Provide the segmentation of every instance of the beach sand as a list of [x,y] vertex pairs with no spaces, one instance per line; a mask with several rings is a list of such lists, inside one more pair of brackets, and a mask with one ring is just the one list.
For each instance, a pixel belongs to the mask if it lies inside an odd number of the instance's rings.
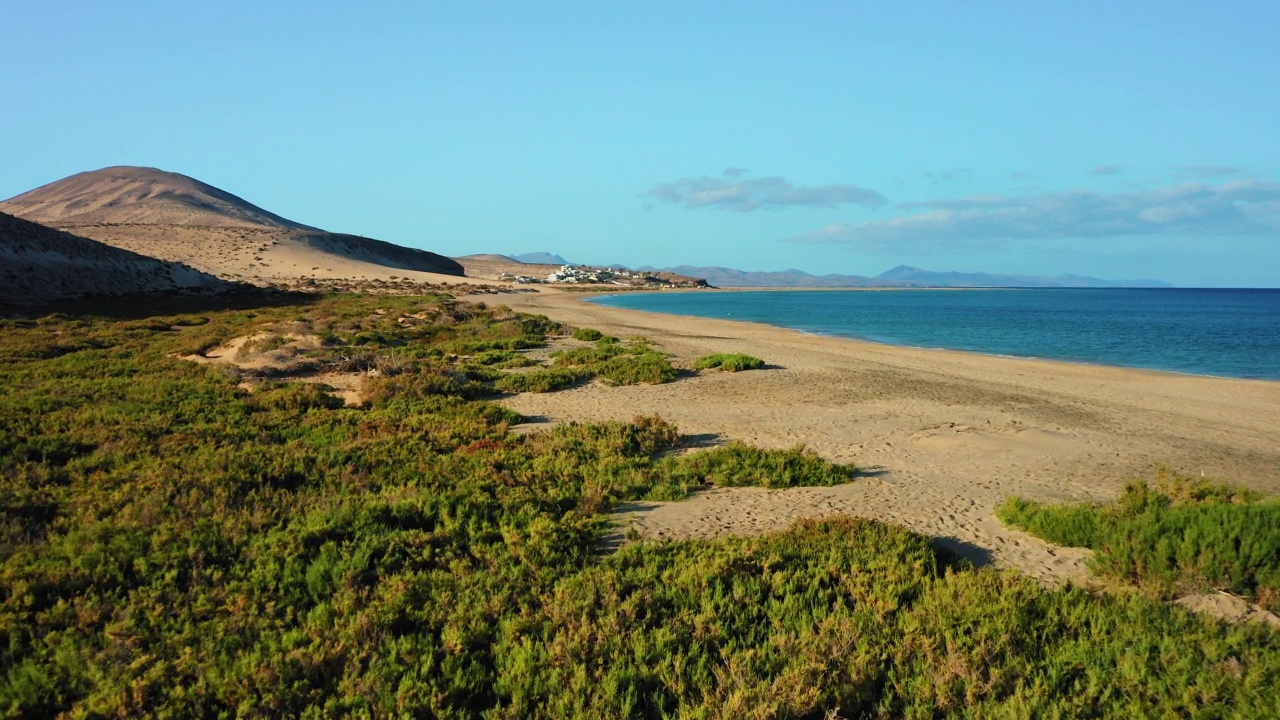
[[1188,475],[1231,480],[1270,494],[1280,490],[1280,383],[1200,377],[1160,372],[897,347],[811,335],[753,323],[684,317],[609,308],[585,302],[590,295],[545,289],[497,299],[513,308],[622,337],[644,335],[686,369],[702,354],[739,351],[765,359],[767,369],[736,373],[702,370],[665,385],[610,387],[598,382],[554,393],[516,395],[501,401],[537,425],[567,421],[626,420],[655,413],[673,422],[701,446],[739,440],[765,448],[810,447],[829,460],[858,465],[860,477],[841,487],[774,490],[755,488],[711,489],[678,503],[633,503],[619,513],[620,531],[631,526],[644,538],[681,538],[764,532],[783,528],[798,518],[842,514],[863,516],[898,524],[931,536],[976,561],[1016,569],[1048,583],[1088,580],[1084,550],[1057,548],[1001,524],[992,509],[1013,493],[1045,501],[1108,500],[1134,477],[1153,478],[1158,464]]

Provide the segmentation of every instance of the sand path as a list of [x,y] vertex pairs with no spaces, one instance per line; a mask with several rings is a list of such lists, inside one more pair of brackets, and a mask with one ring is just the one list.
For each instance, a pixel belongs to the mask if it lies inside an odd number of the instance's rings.
[[710,370],[659,386],[609,387],[597,383],[556,393],[515,395],[503,403],[539,423],[581,420],[629,419],[638,414],[660,414],[705,444],[737,439],[763,447],[782,448],[804,443],[832,461],[855,462],[865,474],[841,488],[715,489],[678,503],[637,503],[623,509],[622,522],[649,538],[697,537],[778,530],[797,518],[840,513],[874,517],[932,535],[975,559],[1021,570],[1046,582],[1087,578],[1083,551],[1057,548],[1001,525],[992,509],[1010,493],[1050,500],[1101,500],[1113,496],[1128,478],[1152,474],[1158,462],[1188,474],[1231,479],[1269,493],[1280,493],[1280,383],[1196,377],[1167,373],[894,347],[816,336],[750,323],[681,317],[608,308],[585,302],[581,294],[547,290],[501,299],[511,307],[621,336],[644,335],[675,356],[676,365],[690,368],[697,357],[714,352],[745,352],[766,359],[770,368],[733,374]]

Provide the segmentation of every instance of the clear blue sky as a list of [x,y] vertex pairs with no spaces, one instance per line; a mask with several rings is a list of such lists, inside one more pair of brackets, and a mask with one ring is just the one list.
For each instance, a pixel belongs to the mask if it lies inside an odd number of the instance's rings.
[[87,2],[6,0],[0,23],[0,197],[9,197],[79,171],[120,164],[153,166],[194,176],[296,221],[446,253],[554,251],[576,262],[708,266],[872,274],[902,263],[930,269],[1160,278],[1182,285],[1280,286],[1280,2],[1254,2],[997,2],[727,3]]

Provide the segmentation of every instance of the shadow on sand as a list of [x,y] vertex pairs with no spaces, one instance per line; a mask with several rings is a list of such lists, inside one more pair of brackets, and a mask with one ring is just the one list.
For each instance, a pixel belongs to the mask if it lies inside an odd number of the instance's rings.
[[983,567],[992,564],[994,558],[988,549],[951,536],[941,536],[933,538],[933,544],[939,548],[971,563],[976,567]]

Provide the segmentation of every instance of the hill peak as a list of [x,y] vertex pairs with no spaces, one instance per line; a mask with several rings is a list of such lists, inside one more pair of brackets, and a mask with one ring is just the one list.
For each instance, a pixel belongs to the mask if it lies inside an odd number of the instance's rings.
[[187,176],[150,167],[115,166],[72,175],[0,203],[0,210],[33,221],[55,226],[68,226],[92,224],[141,224],[230,227],[264,227],[307,230],[314,229],[266,211],[235,195]]
[[539,264],[562,265],[570,264],[567,260],[557,254],[545,251],[540,252],[534,252],[524,253],[512,256],[518,262],[529,264]]
[[918,268],[901,264],[876,276],[876,279],[892,280],[893,279],[906,279],[914,276],[922,271]]

